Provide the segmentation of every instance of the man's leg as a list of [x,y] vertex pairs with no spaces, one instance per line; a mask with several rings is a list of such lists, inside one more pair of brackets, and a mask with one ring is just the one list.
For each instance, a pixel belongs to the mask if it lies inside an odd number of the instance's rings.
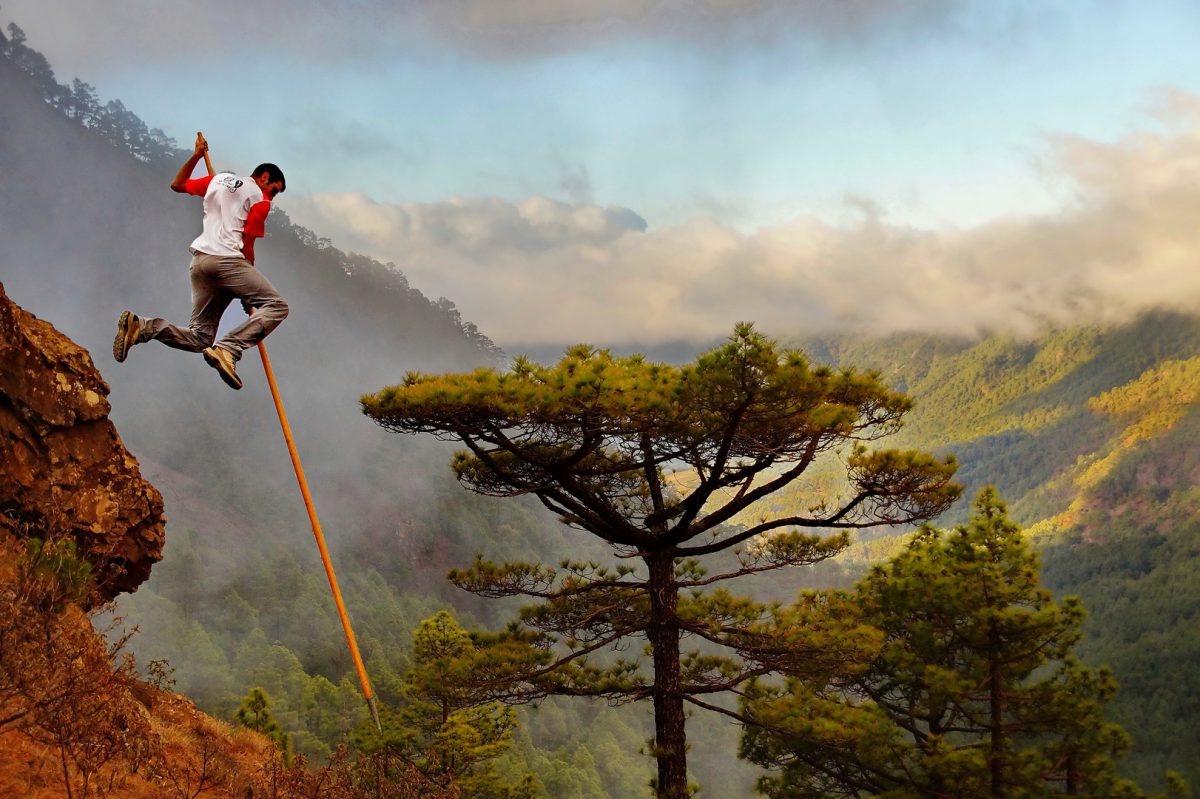
[[188,328],[180,328],[161,318],[141,319],[141,331],[138,337],[139,342],[155,339],[171,347],[193,352],[199,352],[212,345],[221,317],[233,298],[233,294],[223,288],[221,264],[224,259],[212,255],[198,254],[193,257],[190,271],[192,294],[192,312]]
[[255,312],[250,318],[224,336],[215,346],[230,353],[235,360],[239,360],[244,350],[254,346],[269,334],[288,316],[289,306],[265,276],[242,259],[228,258],[221,261],[221,284],[225,291],[254,308]]
[[245,349],[255,345],[269,334],[288,315],[288,305],[264,276],[242,258],[222,258],[219,266],[220,282],[223,290],[233,297],[237,297],[256,311],[248,320],[233,330],[215,345],[203,350],[204,358],[209,365],[216,369],[226,384],[235,389],[242,388],[242,382],[236,371],[236,364]]

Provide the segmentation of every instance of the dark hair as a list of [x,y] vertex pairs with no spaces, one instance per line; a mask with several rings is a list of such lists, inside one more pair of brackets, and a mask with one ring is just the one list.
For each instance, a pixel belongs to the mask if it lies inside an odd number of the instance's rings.
[[282,170],[276,165],[272,163],[263,163],[256,167],[251,174],[251,178],[256,178],[265,173],[268,175],[269,182],[273,182],[277,181],[281,183],[280,193],[286,190],[286,182]]

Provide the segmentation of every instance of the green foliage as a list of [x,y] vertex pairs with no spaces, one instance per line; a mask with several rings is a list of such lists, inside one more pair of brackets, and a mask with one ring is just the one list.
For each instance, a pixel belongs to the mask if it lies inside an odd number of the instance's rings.
[[95,587],[90,564],[78,556],[76,543],[68,538],[45,538],[30,538],[25,541],[24,557],[18,561],[18,580],[23,584],[28,595],[36,600],[41,611],[60,614],[68,605],[86,603]]
[[[917,403],[897,441],[954,450],[964,466],[958,475],[972,491],[993,483],[1012,499],[1016,516],[1029,524],[1065,511],[1082,487],[1075,482],[1090,463],[1115,452],[1117,463],[1146,440],[1121,434],[1137,418],[1110,416],[1106,408],[1126,407],[1158,420],[1139,429],[1161,431],[1170,424],[1171,411],[1188,408],[1195,393],[1194,359],[1200,348],[1200,320],[1177,314],[1155,313],[1120,327],[1081,327],[1048,332],[1036,339],[993,336],[976,342],[954,341],[919,335],[897,336],[886,339],[846,338],[815,342],[832,362],[865,364],[879,369],[883,378],[907,390]],[[784,505],[794,502],[785,490],[780,500]],[[964,503],[955,513],[964,519],[968,511]]]
[[385,751],[416,767],[428,780],[444,788],[456,788],[464,799],[531,799],[535,794],[533,775],[527,774],[506,780],[496,771],[494,761],[510,749],[517,718],[514,710],[490,699],[473,687],[472,673],[477,650],[469,635],[448,612],[442,611],[423,621],[413,635],[413,666],[404,676],[404,695],[397,710],[384,706],[380,714],[382,733],[366,722],[354,732],[355,746],[368,754]]
[[1084,616],[1079,600],[1068,596],[1057,603],[1040,583],[1039,561],[992,489],[980,493],[970,523],[947,534],[926,525],[890,563],[873,568],[856,591],[863,622],[879,628],[885,637],[879,653],[864,670],[847,678],[818,680],[793,675],[784,687],[756,686],[743,710],[762,725],[747,728],[742,755],[781,774],[761,780],[762,791],[772,797],[859,796],[861,791],[886,797],[955,796],[1039,797],[1056,793],[1141,796],[1132,783],[1116,777],[1116,761],[1130,746],[1124,731],[1104,719],[1102,709],[1117,689],[1109,670],[1085,668],[1074,655]]
[[[793,613],[819,623],[796,625],[772,606],[731,595],[719,583],[780,568],[817,564],[847,547],[844,530],[910,523],[937,515],[957,499],[953,458],[937,459],[917,451],[870,451],[864,444],[897,431],[911,402],[884,387],[876,375],[820,367],[742,324],[725,343],[684,368],[651,363],[640,356],[621,358],[583,345],[569,349],[558,364],[547,368],[519,358],[507,374],[488,369],[439,377],[410,373],[402,384],[362,398],[363,411],[387,429],[459,440],[467,447],[451,464],[460,482],[478,493],[511,497],[532,493],[564,522],[609,543],[619,555],[641,560],[644,569],[567,558],[556,570],[537,563],[498,563],[479,557],[471,569],[451,572],[452,582],[484,597],[527,596],[541,600],[504,633],[490,639],[471,671],[478,689],[514,702],[554,695],[603,697],[618,703],[652,698],[655,709],[656,794],[680,798],[688,795],[684,703],[721,712],[709,699],[776,670],[783,657],[806,657],[814,671],[836,671],[862,656],[871,638],[819,604]],[[845,495],[821,497],[801,512],[735,525],[732,521],[806,473],[822,455],[841,448]],[[603,656],[633,637],[646,640],[648,658]],[[737,564],[709,576],[706,557],[733,552]],[[802,532],[802,527],[835,531],[827,538]],[[684,651],[684,635],[701,643]]]
[[1169,536],[1157,531],[1155,521],[1145,517],[1138,526],[1126,526],[1126,519],[1111,529],[1114,540],[1062,542],[1044,550],[1045,570],[1057,590],[1077,592],[1090,610],[1079,654],[1088,661],[1110,664],[1122,687],[1107,712],[1129,732],[1135,745],[1122,772],[1146,786],[1161,785],[1164,771],[1177,768],[1190,780],[1196,779],[1200,753],[1200,743],[1192,732],[1200,704],[1190,687],[1200,678],[1200,636],[1196,634],[1200,610],[1200,563],[1194,555],[1200,547],[1200,525],[1192,518],[1171,528]]
[[243,700],[241,707],[234,716],[240,726],[259,732],[275,743],[279,748],[285,759],[290,758],[291,748],[290,738],[282,729],[271,712],[269,699],[261,688],[252,688]]
[[[489,369],[439,377],[411,373],[403,384],[361,398],[364,411],[386,428],[402,432],[425,432],[462,441],[470,450],[455,457],[454,470],[463,484],[482,493],[510,496],[532,493],[570,524],[584,528],[620,548],[678,547],[681,558],[734,546],[773,529],[798,526],[862,528],[902,523],[934,515],[957,497],[952,459],[935,460],[919,452],[869,452],[860,444],[896,432],[911,403],[903,396],[886,390],[874,375],[811,367],[799,351],[779,351],[774,342],[742,324],[726,344],[683,368],[649,363],[639,356],[620,359],[585,346],[572,348],[554,368],[518,359],[508,374]],[[844,503],[815,506],[808,515],[773,520],[692,550],[678,546],[708,532],[800,477],[823,452],[851,443],[846,472],[854,491]],[[739,493],[710,511],[708,505],[728,489]],[[683,466],[690,470],[691,478],[666,474]],[[781,475],[771,470],[789,466]]]

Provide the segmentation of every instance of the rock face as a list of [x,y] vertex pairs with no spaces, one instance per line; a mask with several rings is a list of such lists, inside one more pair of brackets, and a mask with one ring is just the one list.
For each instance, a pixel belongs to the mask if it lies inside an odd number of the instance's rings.
[[0,283],[0,530],[21,537],[56,535],[72,535],[82,555],[93,565],[103,598],[134,590],[149,577],[151,566],[161,558],[165,521],[161,494],[141,476],[137,460],[126,450],[109,418],[108,386],[95,368],[89,354],[56,329],[11,302]]

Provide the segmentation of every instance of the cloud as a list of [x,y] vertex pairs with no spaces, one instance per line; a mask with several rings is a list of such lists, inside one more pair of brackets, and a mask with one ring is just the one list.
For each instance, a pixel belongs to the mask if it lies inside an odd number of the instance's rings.
[[467,259],[501,257],[526,257],[548,252],[607,246],[629,231],[645,231],[646,222],[628,209],[568,204],[541,197],[533,197],[517,204],[496,198],[453,199],[439,203],[379,203],[360,193],[326,193],[293,199],[287,203],[288,214],[305,227],[323,223],[335,229],[346,248],[366,251],[395,250],[416,257]]
[[331,0],[207,0],[202,4],[163,3],[158,0],[127,0],[100,4],[90,0],[6,0],[3,6],[5,21],[14,20],[31,35],[31,45],[43,52],[67,75],[85,74],[102,65],[127,62],[132,52],[145,61],[179,58],[183,47],[189,58],[209,58],[256,52],[293,53],[310,62],[346,61],[369,62],[387,54],[404,56],[423,50],[450,49],[479,57],[520,60],[637,38],[707,45],[738,41],[759,43],[790,33],[827,43],[845,42],[867,36],[940,30],[956,19],[965,4],[960,0],[605,0],[359,0],[350,3]]
[[763,40],[785,30],[798,32],[818,40],[837,41],[882,31],[942,25],[962,4],[953,0],[855,0],[851,2],[829,2],[825,0],[564,0],[439,0],[421,4],[423,21],[433,33],[468,49],[492,55],[518,57],[534,52],[582,47],[613,39],[644,37],[710,44],[745,38]]
[[852,197],[859,221],[843,226],[804,217],[747,234],[707,218],[653,230],[632,210],[556,202],[538,196],[517,204],[494,198],[453,200],[430,204],[379,204],[358,193],[289,198],[286,208],[296,221],[332,237],[336,245],[398,263],[418,289],[453,299],[465,315],[504,346],[706,340],[727,332],[737,320],[753,320],[774,336],[850,330],[879,333],[918,330],[969,335],[1001,330],[1032,333],[1048,325],[1124,320],[1151,306],[1200,311],[1200,269],[1196,268],[1195,220],[1200,217],[1200,99],[1178,91],[1164,93],[1156,109],[1166,126],[1108,143],[1064,135],[1051,138],[1043,165],[1073,186],[1072,196],[1057,213],[1007,217],[967,229],[920,229],[887,223],[885,210],[866,198]]

